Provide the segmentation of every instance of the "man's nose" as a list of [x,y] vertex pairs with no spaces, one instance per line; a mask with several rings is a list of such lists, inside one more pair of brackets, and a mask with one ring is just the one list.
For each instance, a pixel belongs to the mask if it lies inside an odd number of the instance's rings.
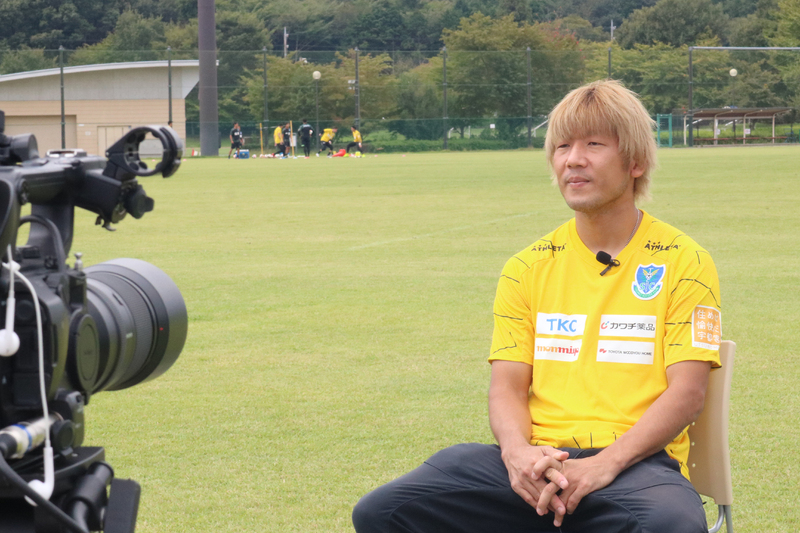
[[577,144],[573,144],[569,149],[567,160],[568,167],[581,167],[586,165],[585,151],[583,147]]

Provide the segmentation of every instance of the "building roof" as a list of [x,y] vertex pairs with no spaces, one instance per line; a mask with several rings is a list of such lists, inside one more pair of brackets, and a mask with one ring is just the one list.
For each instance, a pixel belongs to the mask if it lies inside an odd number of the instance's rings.
[[[165,60],[161,61],[147,61],[95,64],[72,66],[65,66],[64,71],[65,75],[75,73],[92,72],[112,70],[154,68],[169,68],[169,62]],[[59,76],[61,68],[51,68],[39,70],[0,75],[0,83],[8,81],[18,80],[49,76]],[[172,68],[199,67],[199,60],[171,60]]]
[[[65,98],[69,100],[121,100],[166,99],[168,95],[168,60],[119,63],[95,64],[64,67],[64,82]],[[0,101],[21,101],[60,100],[61,96],[60,68],[47,69],[0,75]],[[171,60],[173,97],[185,98],[199,80],[199,60]]]

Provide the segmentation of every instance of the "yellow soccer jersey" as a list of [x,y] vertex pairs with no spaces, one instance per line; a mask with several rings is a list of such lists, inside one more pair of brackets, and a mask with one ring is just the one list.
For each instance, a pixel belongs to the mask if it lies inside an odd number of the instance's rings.
[[274,133],[274,142],[275,144],[279,144],[283,143],[283,134],[282,127],[279,126],[275,128]]
[[354,142],[359,143],[363,142],[362,141],[361,133],[357,130],[356,130],[354,131],[353,132],[353,136]]
[[327,142],[332,140],[334,136],[334,133],[332,129],[324,129],[323,132],[321,139],[322,142]]
[[[532,420],[532,443],[560,447],[600,448],[608,446],[633,426],[648,408],[667,388],[666,366],[686,360],[712,361],[712,367],[719,367],[718,351],[721,337],[720,293],[717,273],[710,255],[685,234],[645,213],[638,231],[617,258],[621,264],[600,275],[605,268],[578,237],[574,218],[507,261],[500,279],[494,306],[495,323],[490,359],[524,362],[532,366],[532,383],[529,404]],[[690,443],[685,429],[665,450],[680,463],[683,474],[688,478],[687,462]]]

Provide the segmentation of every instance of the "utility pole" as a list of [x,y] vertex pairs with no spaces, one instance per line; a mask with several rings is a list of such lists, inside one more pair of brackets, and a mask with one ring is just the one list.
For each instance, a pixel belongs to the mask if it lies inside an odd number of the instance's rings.
[[614,38],[614,31],[617,27],[614,25],[613,20],[614,19],[611,19],[610,24],[610,31],[611,39],[613,42]]
[[288,53],[288,38],[289,34],[287,31],[287,27],[284,27],[283,34],[283,57],[286,58]]

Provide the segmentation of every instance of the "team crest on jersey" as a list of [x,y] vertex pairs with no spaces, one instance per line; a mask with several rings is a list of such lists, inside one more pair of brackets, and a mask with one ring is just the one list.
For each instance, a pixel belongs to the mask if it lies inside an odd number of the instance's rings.
[[658,266],[654,264],[646,265],[639,265],[635,274],[635,279],[632,285],[632,291],[635,296],[642,300],[650,300],[656,297],[660,292],[663,286],[663,280],[666,269],[666,265]]

